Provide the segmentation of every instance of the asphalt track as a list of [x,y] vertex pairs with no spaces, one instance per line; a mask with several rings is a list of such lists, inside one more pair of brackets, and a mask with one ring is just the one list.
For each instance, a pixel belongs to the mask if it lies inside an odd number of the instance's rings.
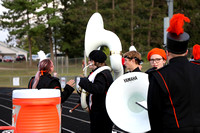
[[[90,123],[89,118],[89,114],[83,110],[82,109],[80,106],[71,113],[68,111],[73,108],[78,104],[79,98],[80,98],[78,94],[73,93],[63,105],[62,108],[62,133],[90,133],[90,126],[89,128]],[[12,125],[12,94],[13,88],[0,88],[0,126],[8,126]],[[113,132],[116,133],[125,133],[125,131],[123,131],[117,127],[115,125],[113,128]]]

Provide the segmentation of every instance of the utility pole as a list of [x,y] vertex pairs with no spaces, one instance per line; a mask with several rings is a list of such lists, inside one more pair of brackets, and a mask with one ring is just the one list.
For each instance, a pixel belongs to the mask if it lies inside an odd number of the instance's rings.
[[98,0],[95,0],[95,4],[96,12],[98,12]]
[[131,0],[131,46],[133,46],[134,42],[134,30],[133,32],[134,22],[133,18],[134,12],[134,0]]
[[166,42],[167,38],[166,40],[167,36],[167,31],[166,31],[169,26],[169,22],[173,15],[173,0],[166,0],[168,5],[168,17],[165,17],[164,20],[164,37],[163,42],[165,46],[166,44]]
[[173,14],[173,0],[166,0],[168,5],[168,14],[169,20],[172,18]]

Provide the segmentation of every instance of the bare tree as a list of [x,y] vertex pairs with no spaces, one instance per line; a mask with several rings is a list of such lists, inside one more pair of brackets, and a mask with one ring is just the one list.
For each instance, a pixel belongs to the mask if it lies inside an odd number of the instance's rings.
[[150,47],[151,41],[151,25],[153,13],[154,4],[154,0],[152,0],[150,11],[149,21],[148,32],[147,46]]
[[[112,0],[112,12],[113,10],[112,15],[112,21],[116,20],[115,19],[115,0]],[[115,26],[113,24],[112,29],[113,33],[115,30]]]
[[95,0],[95,4],[96,12],[98,12],[98,0]]
[[131,0],[131,45],[135,44],[134,43],[134,30],[133,32],[134,22],[133,18],[134,12],[134,0]]

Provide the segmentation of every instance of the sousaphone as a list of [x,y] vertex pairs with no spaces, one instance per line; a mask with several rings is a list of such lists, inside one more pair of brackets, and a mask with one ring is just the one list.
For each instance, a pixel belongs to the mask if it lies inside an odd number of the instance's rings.
[[133,73],[128,73],[121,76],[114,81],[108,90],[106,98],[106,108],[109,116],[114,123],[116,125],[120,128],[128,132],[134,133],[143,132],[149,131],[150,129],[149,119],[147,109],[147,95],[149,83],[147,74],[142,72],[131,72]]
[[[123,73],[122,58],[121,54],[122,48],[120,40],[116,34],[110,31],[104,29],[104,25],[102,16],[98,13],[94,13],[89,20],[86,28],[85,37],[85,52],[87,57],[89,56],[90,52],[97,49],[102,46],[106,46],[109,48],[110,52],[110,59],[111,67],[114,73],[114,77],[115,79],[122,75]],[[81,105],[84,110],[88,111],[88,106],[86,102],[86,100],[87,92],[82,87],[81,96]],[[90,65],[89,63],[88,67]]]
[[122,58],[121,53],[122,49],[121,42],[119,38],[116,34],[111,31],[107,30],[104,29],[104,25],[102,16],[98,13],[94,13],[89,20],[87,26],[85,36],[85,48],[86,56],[88,57],[91,51],[98,49],[101,46],[106,46],[109,48],[110,52],[110,59],[111,67],[114,72],[115,79],[122,75],[123,73]]

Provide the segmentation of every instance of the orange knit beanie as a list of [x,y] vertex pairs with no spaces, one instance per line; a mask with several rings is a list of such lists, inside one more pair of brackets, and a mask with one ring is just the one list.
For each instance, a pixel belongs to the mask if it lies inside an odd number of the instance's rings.
[[154,48],[150,51],[149,52],[147,56],[148,61],[150,61],[150,57],[154,54],[157,54],[163,57],[164,60],[167,60],[166,54],[164,50],[162,49],[156,48]]

